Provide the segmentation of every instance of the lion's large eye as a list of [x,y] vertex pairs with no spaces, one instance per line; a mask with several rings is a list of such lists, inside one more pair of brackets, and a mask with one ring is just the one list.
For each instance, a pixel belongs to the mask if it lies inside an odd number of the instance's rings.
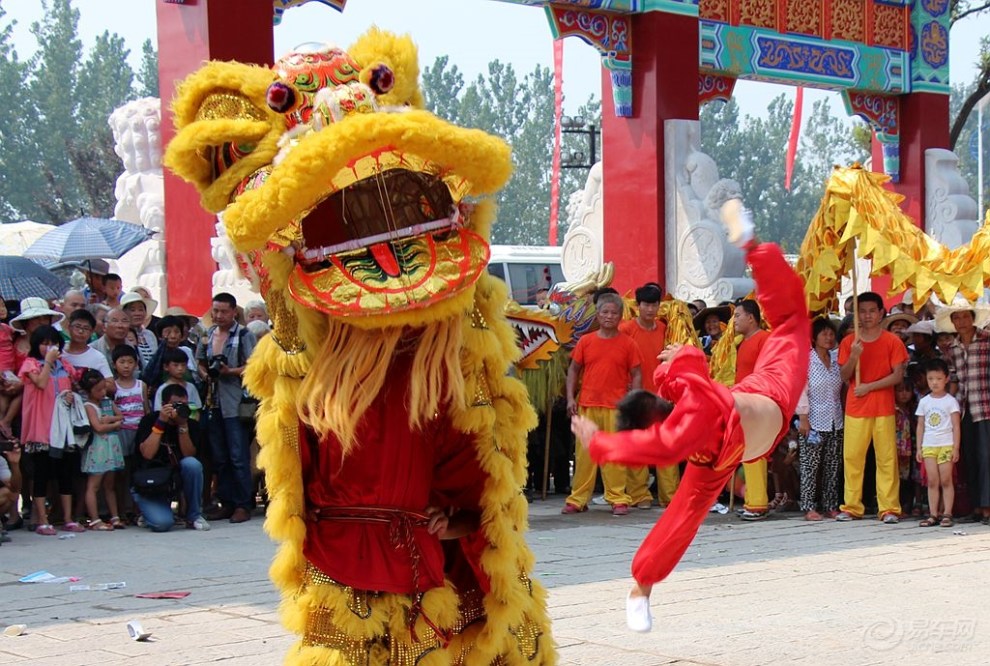
[[[233,191],[241,180],[272,160],[277,151],[277,139],[285,130],[285,118],[268,108],[264,94],[275,76],[267,69],[231,63],[210,63],[183,83],[175,102],[177,133],[166,152],[166,164],[200,190],[204,207],[215,212],[225,208]],[[223,79],[240,85],[216,85]]]

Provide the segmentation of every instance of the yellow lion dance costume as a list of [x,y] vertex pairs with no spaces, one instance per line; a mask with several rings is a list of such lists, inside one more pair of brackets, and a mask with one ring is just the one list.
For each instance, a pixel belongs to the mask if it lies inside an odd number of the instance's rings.
[[[167,149],[166,165],[199,189],[205,209],[221,214],[228,234],[268,303],[274,327],[254,352],[246,372],[247,387],[262,400],[256,428],[271,501],[265,528],[281,544],[270,573],[282,592],[284,623],[303,637],[286,658],[286,664],[341,665],[555,664],[543,589],[529,577],[534,559],[525,542],[527,504],[523,494],[526,433],[536,422],[523,385],[505,374],[519,351],[504,315],[505,287],[486,273],[493,205],[480,199],[500,189],[511,173],[509,147],[498,138],[453,126],[421,109],[416,50],[410,39],[372,29],[346,52],[333,48],[287,55],[271,69],[230,62],[210,62],[183,82],[174,104],[177,134]],[[449,521],[435,533],[436,520]]]

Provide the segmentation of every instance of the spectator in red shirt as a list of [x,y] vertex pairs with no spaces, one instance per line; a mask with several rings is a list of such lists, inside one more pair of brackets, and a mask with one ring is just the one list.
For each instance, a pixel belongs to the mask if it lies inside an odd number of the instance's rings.
[[[733,316],[735,333],[744,337],[736,352],[736,369],[734,383],[738,384],[754,371],[758,357],[770,334],[761,328],[762,317],[759,304],[754,300],[748,299],[740,302],[735,309]],[[761,520],[767,518],[769,505],[767,490],[768,466],[766,458],[761,458],[755,461],[743,464],[745,484],[744,511],[741,518],[747,521]]]
[[[599,296],[596,304],[599,329],[580,338],[572,354],[566,384],[568,412],[570,416],[580,414],[587,417],[605,432],[615,432],[616,405],[629,390],[641,388],[640,352],[634,340],[617,329],[624,309],[621,297],[615,294],[605,293]],[[598,466],[592,461],[584,447],[577,446],[571,496],[567,498],[562,514],[573,514],[585,511],[594,489]],[[606,464],[601,467],[606,500],[612,506],[613,515],[627,515],[630,499],[626,491],[626,467],[614,464]],[[580,379],[581,386],[579,395],[577,390]]]

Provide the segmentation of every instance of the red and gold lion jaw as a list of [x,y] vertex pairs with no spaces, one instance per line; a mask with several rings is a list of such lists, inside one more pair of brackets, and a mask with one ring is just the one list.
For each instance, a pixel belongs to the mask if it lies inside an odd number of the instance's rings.
[[[283,57],[271,70],[232,63],[210,63],[184,82],[174,108],[179,132],[167,150],[166,164],[202,192],[204,208],[221,213],[233,246],[247,255],[243,266],[258,277],[263,295],[273,286],[286,290],[298,304],[364,328],[432,322],[434,306],[447,302],[456,309],[469,308],[471,289],[487,266],[490,208],[466,203],[498,190],[512,171],[509,150],[503,141],[479,131],[456,127],[420,109],[414,48],[409,40],[374,31],[351,48],[351,54],[332,47]],[[291,259],[291,270],[284,274],[285,262],[265,258],[276,253]],[[454,310],[444,306],[435,318],[446,316]]]

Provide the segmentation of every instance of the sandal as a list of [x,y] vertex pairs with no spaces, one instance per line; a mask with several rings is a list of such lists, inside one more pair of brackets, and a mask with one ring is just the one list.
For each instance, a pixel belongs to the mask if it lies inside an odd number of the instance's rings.
[[91,521],[88,526],[88,529],[94,531],[113,531],[114,527],[100,519],[96,519],[95,521]]
[[55,529],[51,524],[47,524],[37,526],[35,530],[34,530],[36,534],[48,536],[55,536],[57,533]]
[[126,529],[127,525],[119,516],[114,516],[110,519],[109,523],[114,530],[119,530]]
[[79,523],[74,521],[70,521],[65,523],[62,528],[63,531],[70,532],[81,533],[86,531],[86,528],[82,527]]
[[929,517],[919,522],[919,527],[931,527],[936,525],[939,523],[939,519],[934,516],[929,516]]
[[950,527],[954,526],[954,522],[951,516],[945,515],[941,517],[939,524],[942,527]]
[[776,493],[772,501],[769,502],[768,506],[768,510],[775,510],[780,507],[786,502],[786,498],[785,494],[781,493]]

